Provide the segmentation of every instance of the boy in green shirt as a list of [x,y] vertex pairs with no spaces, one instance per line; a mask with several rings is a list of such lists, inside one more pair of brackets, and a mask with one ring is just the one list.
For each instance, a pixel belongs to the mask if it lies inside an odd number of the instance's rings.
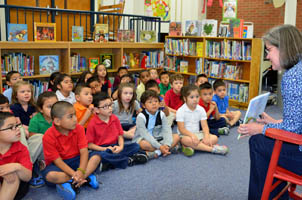
[[167,71],[164,71],[160,73],[160,78],[159,76],[161,83],[159,84],[160,92],[160,96],[164,98],[165,95],[167,91],[171,89],[171,86],[169,82],[169,75]]

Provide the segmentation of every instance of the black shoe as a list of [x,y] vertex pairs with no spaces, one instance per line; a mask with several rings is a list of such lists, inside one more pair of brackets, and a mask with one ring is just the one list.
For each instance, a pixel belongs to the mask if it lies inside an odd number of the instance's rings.
[[145,164],[148,160],[148,159],[147,155],[139,153],[135,154],[133,156],[129,157],[128,162],[128,166],[131,166],[139,164]]
[[115,169],[115,167],[110,163],[101,163],[100,166],[100,171],[102,172],[107,171],[111,169]]
[[80,187],[76,187],[76,183],[71,183],[71,186],[75,193],[78,194],[80,193]]
[[244,123],[243,122],[240,118],[234,125],[235,126],[241,126],[239,125]]

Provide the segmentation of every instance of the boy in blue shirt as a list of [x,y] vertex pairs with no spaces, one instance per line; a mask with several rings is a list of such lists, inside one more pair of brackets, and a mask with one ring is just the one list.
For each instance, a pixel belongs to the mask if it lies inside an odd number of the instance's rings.
[[16,71],[11,71],[7,73],[6,78],[6,83],[9,87],[8,89],[3,92],[3,95],[7,97],[9,101],[10,104],[11,102],[12,92],[12,88],[15,83],[21,80],[22,80],[20,73]]

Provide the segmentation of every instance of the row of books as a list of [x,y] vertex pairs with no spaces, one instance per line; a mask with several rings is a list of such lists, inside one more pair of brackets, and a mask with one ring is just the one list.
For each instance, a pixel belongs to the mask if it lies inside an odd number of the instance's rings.
[[87,66],[87,64],[86,57],[79,56],[81,55],[77,53],[74,53],[70,58],[70,62],[71,70],[70,68],[71,73],[77,73],[85,71],[88,69]]
[[221,78],[235,79],[236,80],[242,79],[243,70],[243,66],[241,64],[237,63],[234,65],[233,63],[221,61],[215,61],[205,60],[204,65],[204,72],[207,76]]
[[34,74],[34,56],[30,56],[22,53],[10,53],[2,56],[1,57],[1,62],[2,76],[4,76],[10,71],[18,71],[23,76],[30,76]]
[[166,39],[165,44],[165,53],[168,54],[178,55],[191,56],[195,56],[202,57],[203,55],[203,42],[199,42],[193,41],[189,39]]
[[219,41],[207,40],[206,43],[206,52],[205,50],[206,57],[216,58],[220,58],[238,60],[251,60],[251,42],[249,41],[245,41],[227,40]]
[[132,68],[158,68],[163,67],[164,63],[164,52],[162,51],[144,51],[140,53],[124,53],[123,57],[123,61],[122,65],[125,66]]

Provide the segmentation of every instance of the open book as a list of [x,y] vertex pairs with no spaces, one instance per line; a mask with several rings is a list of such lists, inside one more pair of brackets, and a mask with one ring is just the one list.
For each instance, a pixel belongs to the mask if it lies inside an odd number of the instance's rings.
[[[269,93],[262,94],[251,99],[246,113],[244,118],[243,123],[245,124],[251,121],[256,121],[257,118],[264,112],[268,99],[270,93],[268,92]],[[241,134],[239,134],[237,138],[238,139],[240,139]]]

